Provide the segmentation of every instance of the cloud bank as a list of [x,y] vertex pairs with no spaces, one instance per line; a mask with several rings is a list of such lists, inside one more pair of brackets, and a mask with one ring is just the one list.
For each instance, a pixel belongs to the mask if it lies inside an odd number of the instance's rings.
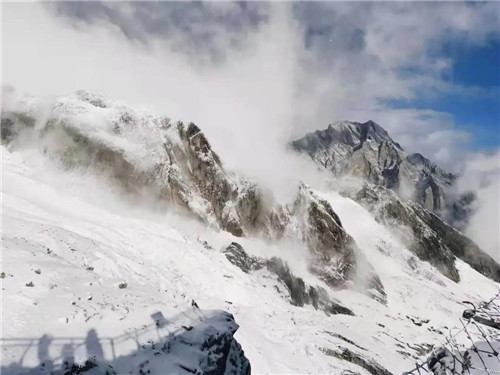
[[[444,43],[455,40],[470,45],[482,45],[499,36],[499,3],[476,3],[337,3],[249,3],[227,2],[214,3],[150,2],[58,2],[45,4],[11,3],[3,5],[2,82],[39,96],[53,97],[81,89],[89,90],[178,119],[196,122],[205,132],[229,168],[238,170],[257,179],[282,196],[291,196],[297,175],[312,184],[320,180],[313,171],[284,150],[287,141],[338,120],[366,121],[370,119],[382,124],[407,151],[418,151],[447,168],[468,171],[478,167],[464,162],[472,157],[466,153],[472,134],[456,128],[453,115],[428,108],[396,107],[393,102],[449,95],[483,95],[478,88],[456,85],[452,79],[453,61],[442,52]],[[499,199],[487,190],[484,201]],[[470,230],[475,233],[480,225],[472,221]],[[477,223],[483,222],[482,216],[477,216]]]

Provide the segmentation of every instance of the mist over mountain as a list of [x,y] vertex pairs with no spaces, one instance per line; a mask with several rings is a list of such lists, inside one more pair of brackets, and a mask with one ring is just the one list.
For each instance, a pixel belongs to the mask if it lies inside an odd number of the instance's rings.
[[[297,184],[295,197],[289,202],[277,199],[273,192],[235,171],[228,170],[199,127],[131,108],[97,94],[81,91],[48,103],[8,87],[3,89],[2,138],[8,181],[5,187],[7,231],[3,235],[7,247],[24,256],[11,258],[12,250],[5,252],[13,271],[6,283],[11,291],[16,291],[14,270],[36,268],[41,274],[57,272],[60,260],[91,271],[82,277],[91,283],[121,283],[127,290],[161,281],[169,291],[173,282],[170,267],[187,267],[186,256],[197,262],[202,253],[219,255],[204,264],[199,281],[187,280],[181,295],[176,292],[168,297],[177,305],[187,301],[213,309],[227,306],[245,332],[245,310],[254,304],[254,320],[264,313],[258,296],[243,304],[226,299],[226,294],[200,292],[214,282],[210,276],[222,262],[232,276],[222,274],[221,283],[232,289],[234,277],[251,283],[238,286],[233,293],[255,293],[270,288],[265,297],[270,310],[282,305],[279,321],[298,315],[314,319],[303,327],[328,336],[332,333],[324,330],[333,315],[359,320],[368,314],[390,317],[392,328],[411,336],[418,326],[399,316],[408,308],[397,304],[394,298],[408,301],[408,288],[427,299],[430,292],[454,302],[456,293],[473,299],[477,282],[484,286],[484,291],[494,291],[500,281],[500,266],[478,246],[439,216],[449,205],[448,187],[457,179],[419,154],[406,154],[381,126],[374,123],[339,123],[290,143],[296,152],[305,153],[328,172],[322,174],[326,183],[355,177],[357,184],[341,183],[340,194],[328,188],[319,191],[308,186],[306,180]],[[83,228],[95,225],[94,210],[109,212],[99,219],[100,223],[123,234],[116,206],[90,195],[86,203],[73,200],[92,187],[111,189],[106,201],[121,200],[135,209],[122,211],[123,220],[131,220],[130,236],[151,220],[149,215],[160,215],[162,224],[155,223],[159,244],[164,243],[161,257],[167,256],[169,266],[156,275],[144,273],[146,266],[142,242],[126,245],[130,260],[124,263],[115,257],[111,274],[109,260],[97,260],[95,249],[104,245],[107,258],[124,252],[122,241],[108,243],[114,235],[107,232],[98,237]],[[410,343],[407,350],[392,354],[379,352],[363,332],[351,329],[337,337],[350,343],[349,360],[333,354],[323,346],[318,347],[318,372],[330,365],[340,369],[360,367],[371,373],[395,373],[423,354]],[[265,353],[244,351],[246,341],[260,344],[270,338],[244,338],[242,343],[227,336],[231,350],[223,349],[222,361],[213,368],[224,373],[247,373],[252,365],[264,370]],[[119,295],[93,286],[86,302],[72,313],[72,325],[77,332],[94,318],[108,321]],[[182,364],[175,371],[208,371],[204,363],[212,360],[204,343],[199,355],[200,363],[192,363],[192,357],[178,347]],[[38,285],[26,282],[35,289],[36,309],[40,313],[51,304],[38,302],[43,294],[64,299],[50,278]],[[438,340],[452,310],[434,310],[432,321],[436,320],[426,340]],[[96,366],[132,366],[125,348],[110,363],[90,361]],[[65,196],[67,213],[57,214],[56,190]],[[132,289],[133,298],[158,298],[154,288],[139,295]],[[200,327],[198,335],[205,335],[210,343],[219,335]],[[81,181],[78,188],[63,182],[71,175]],[[175,238],[188,252],[178,253],[170,242]],[[135,304],[125,302],[125,318],[130,319]],[[48,233],[44,228],[45,215],[55,215]],[[30,201],[19,218],[15,202],[26,202]],[[372,329],[388,323],[365,322],[362,329]],[[86,371],[86,366],[72,354],[77,371]],[[424,318],[417,305],[411,306],[411,316]],[[93,316],[86,312],[95,301],[101,301]],[[30,233],[16,235],[27,224],[34,226]],[[13,302],[12,313],[23,306],[24,301]],[[55,358],[52,365],[62,370],[66,365]],[[43,258],[57,256],[42,270]],[[138,209],[142,212],[137,219],[126,219]],[[150,370],[172,365],[159,361]],[[169,239],[163,237],[173,230],[180,233]],[[44,232],[58,245],[48,245]],[[6,373],[17,371],[13,361]],[[37,180],[45,187],[40,192],[36,190]],[[72,293],[68,278],[64,292]],[[67,227],[66,220],[79,222]],[[280,330],[289,333],[286,323]],[[294,347],[285,347],[284,356]],[[358,344],[351,340],[359,334]],[[60,321],[53,321],[55,330]],[[16,327],[11,334],[19,335]]]
[[490,375],[500,371],[500,300],[499,185],[497,52],[500,47],[499,10],[497,3],[197,2],[66,2],[50,3],[7,3],[2,6],[1,150],[2,156],[2,258],[0,276],[2,287],[2,374],[201,374],[205,375],[296,374],[388,375],[393,374]]

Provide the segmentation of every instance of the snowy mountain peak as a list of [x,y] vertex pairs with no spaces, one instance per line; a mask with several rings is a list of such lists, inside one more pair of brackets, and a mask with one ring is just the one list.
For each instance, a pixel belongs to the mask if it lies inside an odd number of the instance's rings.
[[[300,182],[291,202],[277,202],[265,196],[258,184],[227,169],[197,124],[178,122],[119,104],[94,93],[78,92],[45,104],[8,91],[2,113],[2,281],[4,314],[2,373],[118,373],[137,369],[138,373],[223,374],[246,374],[250,372],[273,373],[397,374],[411,368],[442,343],[444,333],[459,326],[464,300],[476,303],[486,300],[500,287],[500,266],[473,243],[425,207],[430,193],[436,202],[447,179],[432,163],[417,155],[408,156],[377,123],[339,123],[296,142],[296,147],[335,173],[354,173],[366,180],[362,189],[347,191],[319,190]],[[423,205],[402,197],[401,186],[414,182],[425,195]]]
[[443,212],[453,205],[456,199],[451,193],[449,188],[456,179],[455,175],[446,172],[418,153],[412,154],[406,153],[400,145],[390,137],[389,133],[378,124],[370,120],[365,123],[343,121],[331,125],[325,130],[307,134],[302,138],[291,142],[291,146],[298,152],[305,153],[324,168],[333,172],[335,176],[354,176],[373,183],[392,189],[405,199],[411,199],[420,203],[425,207],[437,213]]

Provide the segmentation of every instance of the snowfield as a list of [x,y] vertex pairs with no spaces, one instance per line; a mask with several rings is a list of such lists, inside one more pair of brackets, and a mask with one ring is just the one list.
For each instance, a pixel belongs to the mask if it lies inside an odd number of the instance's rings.
[[[266,270],[246,273],[228,261],[221,251],[233,241],[238,242],[249,254],[267,257],[278,255],[289,263],[293,273],[312,285],[324,285],[306,268],[306,250],[297,245],[282,243],[267,243],[257,238],[237,238],[226,232],[213,230],[196,221],[121,197],[103,182],[78,172],[63,172],[51,164],[39,153],[28,148],[14,152],[2,147],[2,272],[6,273],[2,281],[2,367],[5,374],[22,373],[23,369],[36,368],[35,373],[46,373],[47,369],[39,366],[42,356],[56,368],[64,356],[64,350],[73,350],[76,362],[83,363],[92,349],[85,345],[91,338],[105,360],[136,353],[144,345],[157,341],[184,326],[196,326],[199,322],[192,300],[203,310],[224,310],[232,314],[239,327],[235,335],[256,374],[370,374],[366,368],[342,358],[343,347],[397,375],[414,367],[415,362],[426,358],[430,349],[443,343],[447,334],[460,326],[459,318],[466,307],[460,302],[467,300],[476,303],[487,300],[499,290],[500,285],[479,274],[457,259],[461,280],[457,285],[427,264],[419,260],[357,203],[334,192],[315,192],[331,203],[347,231],[354,239],[380,277],[387,293],[387,307],[359,292],[347,290],[330,291],[331,297],[354,312],[355,316],[329,315],[308,305],[301,307],[291,305],[288,289]],[[172,373],[169,363],[178,359],[169,359],[160,367],[149,367],[153,373]],[[158,311],[169,323],[165,328],[151,327]],[[119,373],[127,372],[131,363],[125,361],[114,368]],[[128,360],[144,361],[143,354]]]

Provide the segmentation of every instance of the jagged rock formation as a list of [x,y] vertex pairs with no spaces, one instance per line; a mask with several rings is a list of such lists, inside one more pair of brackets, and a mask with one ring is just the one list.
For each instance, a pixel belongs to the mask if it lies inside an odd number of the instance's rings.
[[329,126],[326,130],[317,131],[291,143],[295,150],[306,153],[321,166],[332,171],[336,177],[351,176],[360,178],[365,185],[356,195],[351,192],[346,193],[372,211],[378,219],[392,228],[398,228],[408,247],[421,259],[429,262],[435,266],[446,276],[457,282],[460,278],[454,263],[455,257],[462,259],[484,275],[498,281],[500,277],[498,264],[470,240],[445,222],[445,220],[461,229],[466,222],[474,199],[473,193],[465,194],[455,199],[450,189],[457,177],[453,174],[444,171],[420,154],[407,154],[398,143],[394,141],[384,129],[372,121],[364,123],[350,122],[339,122]]
[[[263,194],[259,187],[247,179],[225,170],[219,157],[213,150],[203,132],[193,123],[173,122],[165,117],[156,117],[110,101],[98,95],[80,91],[72,95],[57,100],[45,113],[44,122],[36,121],[38,109],[34,100],[18,101],[17,105],[5,108],[2,114],[2,142],[14,149],[21,135],[33,137],[47,156],[68,169],[76,168],[86,170],[106,177],[128,193],[137,194],[146,192],[152,199],[193,215],[212,226],[229,232],[236,236],[243,236],[253,233],[275,240],[287,237],[304,241],[313,255],[311,269],[332,287],[341,288],[356,285],[363,289],[373,290],[372,295],[380,301],[386,300],[381,282],[350,236],[343,229],[340,220],[328,202],[318,199],[306,185],[300,185],[296,200],[291,205],[265,204]],[[357,272],[361,264],[367,272]]]
[[[264,227],[269,237],[280,238],[286,237],[295,238],[301,238],[308,246],[315,259],[312,267],[326,282],[334,287],[339,287],[347,280],[352,280],[355,274],[356,266],[356,247],[354,241],[344,230],[338,216],[327,202],[318,198],[305,184],[301,184],[296,198],[292,204],[278,207],[270,212],[264,219]],[[326,263],[330,264],[328,268],[321,266]]]
[[239,327],[232,314],[224,311],[203,311],[194,309],[184,312],[183,316],[188,318],[190,325],[179,327],[178,331],[157,341],[149,340],[147,345],[143,345],[135,352],[114,358],[108,361],[103,358],[86,358],[83,363],[75,363],[74,356],[68,356],[61,364],[44,369],[44,365],[31,369],[22,367],[18,364],[1,368],[3,374],[15,374],[24,373],[34,374],[49,373],[57,375],[98,374],[119,374],[128,373],[149,374],[192,374],[215,375],[250,375],[251,371],[250,363],[240,345],[233,336]]
[[100,96],[80,91],[71,96],[58,100],[50,110],[46,122],[35,129],[34,110],[25,108],[15,111],[3,111],[2,116],[2,142],[9,144],[15,143],[16,135],[31,130],[35,135],[49,157],[53,158],[67,168],[79,168],[92,169],[107,176],[114,182],[128,192],[135,193],[145,189],[152,195],[193,214],[212,225],[228,231],[239,237],[255,224],[261,209],[260,192],[256,185],[245,179],[225,171],[219,157],[212,149],[203,132],[194,124],[174,123],[169,119],[135,111],[130,108],[111,102]]
[[488,255],[484,252],[472,241],[446,223],[436,215],[415,202],[409,201],[405,202],[389,189],[379,186],[367,185],[354,195],[355,200],[374,213],[376,219],[396,231],[405,242],[407,247],[421,259],[430,262],[443,274],[454,281],[459,281],[460,277],[455,265],[455,257],[467,262],[475,270],[496,281],[500,281],[500,266]]
[[223,250],[226,257],[230,262],[240,268],[243,272],[248,273],[265,268],[271,273],[277,276],[278,280],[286,286],[288,290],[291,304],[297,306],[312,305],[316,309],[324,310],[328,314],[334,314],[355,315],[351,310],[332,300],[329,296],[326,290],[318,286],[307,286],[302,278],[294,276],[288,266],[284,261],[276,257],[265,259],[252,256],[246,253],[240,244],[233,242]]
[[332,171],[336,176],[351,175],[375,184],[392,189],[405,199],[411,199],[419,203],[427,209],[438,213],[453,204],[453,197],[447,197],[446,192],[456,179],[455,175],[444,171],[420,154],[407,154],[399,144],[393,140],[381,126],[372,121],[361,123],[344,121],[330,125],[327,129],[308,134],[302,138],[291,143],[292,147],[299,152],[307,153],[312,159],[325,168]]
[[[270,238],[300,238],[306,243],[313,256],[310,270],[333,288],[340,288],[352,285],[354,279],[358,285],[362,285],[362,289],[368,290],[371,296],[385,304],[385,293],[381,282],[372,267],[358,248],[352,238],[343,228],[340,219],[328,202],[316,196],[308,186],[302,183],[299,187],[299,191],[293,204],[278,207],[270,211],[264,218],[264,229]],[[361,268],[364,272],[358,272]]]

